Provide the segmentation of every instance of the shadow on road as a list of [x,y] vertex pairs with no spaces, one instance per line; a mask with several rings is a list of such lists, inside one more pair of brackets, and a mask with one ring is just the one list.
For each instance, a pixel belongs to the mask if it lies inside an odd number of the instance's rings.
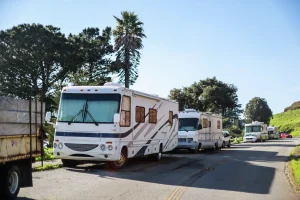
[[[76,173],[85,173],[92,174],[99,177],[107,179],[125,179],[151,183],[170,185],[178,186],[188,182],[188,187],[234,191],[258,194],[269,194],[270,190],[275,174],[275,168],[264,166],[264,163],[277,162],[287,162],[288,156],[277,156],[278,152],[273,151],[258,151],[249,149],[252,147],[264,147],[268,150],[269,146],[288,147],[293,147],[296,145],[288,144],[279,144],[280,140],[276,140],[276,143],[272,141],[262,143],[244,144],[235,145],[230,148],[225,148],[219,151],[202,151],[197,154],[192,154],[187,151],[179,151],[175,153],[163,155],[163,159],[159,162],[152,161],[147,156],[129,160],[127,167],[119,171],[113,171],[109,169],[103,164],[80,165],[75,168],[66,168],[66,170]],[[294,139],[284,140],[284,143],[294,142]],[[261,162],[257,166],[253,162]],[[194,181],[186,181],[190,179]]]

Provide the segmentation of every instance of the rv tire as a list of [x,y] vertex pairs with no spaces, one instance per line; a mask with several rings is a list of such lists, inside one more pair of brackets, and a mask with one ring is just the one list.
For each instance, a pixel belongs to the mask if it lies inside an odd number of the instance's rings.
[[162,144],[160,144],[159,151],[158,153],[152,155],[152,158],[156,161],[160,161],[162,157]]
[[123,147],[121,151],[120,158],[120,160],[116,161],[111,161],[107,163],[111,169],[116,170],[118,170],[124,167],[126,164],[128,160],[127,151],[126,147]]
[[225,141],[223,141],[222,146],[222,148],[225,148]]

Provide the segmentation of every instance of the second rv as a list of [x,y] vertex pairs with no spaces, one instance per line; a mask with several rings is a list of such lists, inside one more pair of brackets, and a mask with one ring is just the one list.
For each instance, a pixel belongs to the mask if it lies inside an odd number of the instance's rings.
[[210,113],[200,112],[193,109],[187,109],[184,111],[179,113],[179,118],[178,141],[178,145],[175,149],[187,149],[192,152],[196,152],[202,149],[218,149],[222,147],[222,116]]

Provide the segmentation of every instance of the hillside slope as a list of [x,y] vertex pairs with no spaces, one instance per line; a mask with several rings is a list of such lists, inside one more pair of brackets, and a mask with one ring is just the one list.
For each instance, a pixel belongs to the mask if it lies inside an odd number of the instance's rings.
[[291,110],[281,113],[274,115],[270,122],[270,125],[279,127],[279,130],[284,131],[290,133],[294,136],[300,136],[300,111],[299,109],[297,110]]

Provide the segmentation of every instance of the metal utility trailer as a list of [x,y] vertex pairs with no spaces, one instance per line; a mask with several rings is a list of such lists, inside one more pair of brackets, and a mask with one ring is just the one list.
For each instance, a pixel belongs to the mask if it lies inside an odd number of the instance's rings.
[[19,191],[20,187],[29,187],[33,186],[32,179],[32,162],[35,161],[35,157],[42,155],[43,151],[43,142],[42,126],[44,119],[43,112],[46,106],[36,100],[24,100],[5,97],[0,96],[0,178],[0,199],[16,199]]

